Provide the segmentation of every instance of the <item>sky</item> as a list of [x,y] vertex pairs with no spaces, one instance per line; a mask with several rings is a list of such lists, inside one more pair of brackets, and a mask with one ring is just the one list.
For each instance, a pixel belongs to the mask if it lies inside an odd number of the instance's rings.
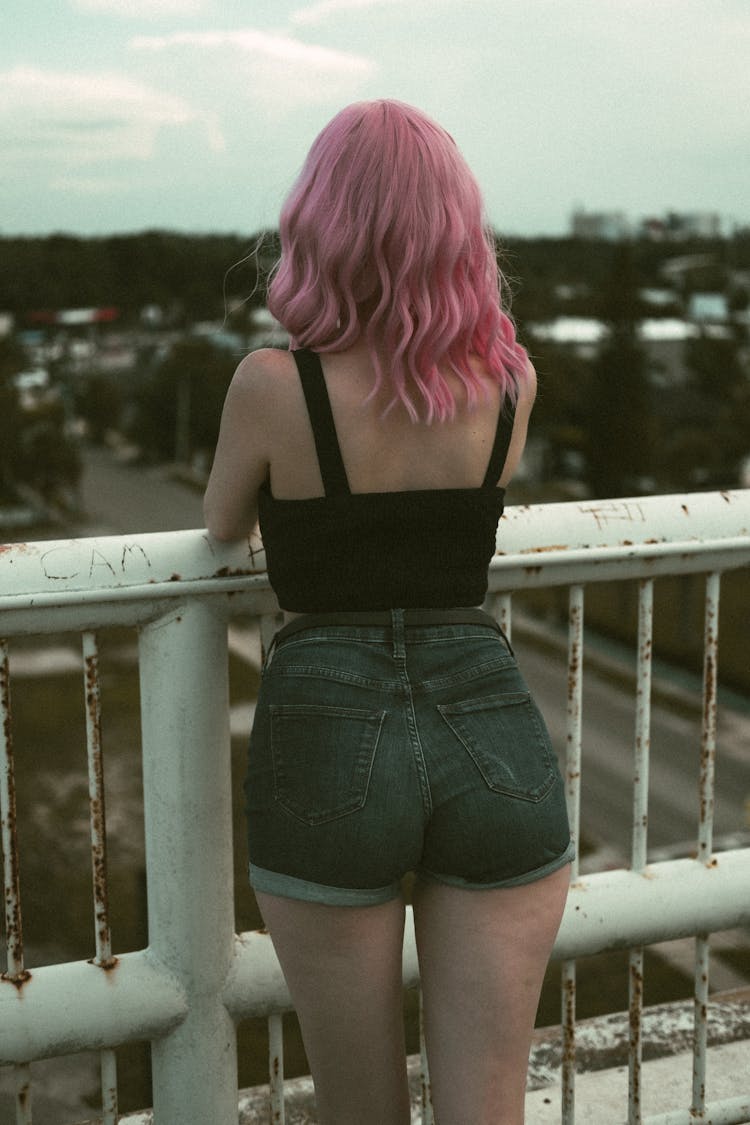
[[0,235],[67,233],[93,236],[153,229],[250,235],[277,224],[279,209],[315,135],[342,106],[357,100],[392,96],[420,107],[451,131],[480,182],[490,223],[503,235],[567,234],[573,209],[623,211],[633,220],[669,212],[717,211],[727,228],[750,223],[750,0],[3,0],[0,16]]

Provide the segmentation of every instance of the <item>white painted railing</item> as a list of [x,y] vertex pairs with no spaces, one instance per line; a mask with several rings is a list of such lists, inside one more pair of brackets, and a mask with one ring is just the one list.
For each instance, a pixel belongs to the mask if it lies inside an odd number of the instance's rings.
[[[270,1020],[271,1120],[284,1122],[281,1014],[291,1003],[266,933],[234,934],[226,622],[235,609],[258,615],[266,645],[278,623],[276,604],[268,586],[262,551],[218,545],[201,531],[12,545],[0,548],[0,784],[7,966],[0,982],[0,1064],[16,1068],[18,1125],[32,1123],[29,1062],[82,1050],[101,1050],[103,1125],[118,1121],[114,1047],[144,1038],[152,1041],[154,1120],[158,1125],[237,1125],[237,1110],[236,1021],[261,1014]],[[712,853],[713,766],[716,749],[718,606],[721,573],[750,565],[750,491],[511,508],[502,519],[487,604],[510,632],[512,591],[559,585],[569,587],[567,754],[567,793],[572,824],[578,837],[580,795],[584,588],[590,583],[629,578],[640,585],[632,857],[630,869],[580,875],[578,867],[553,956],[563,961],[564,1123],[574,1123],[575,958],[614,948],[630,949],[631,1035],[628,1122],[641,1123],[640,1075],[642,1051],[642,952],[645,944],[697,935],[694,1083],[685,1105],[647,1124],[740,1123],[750,1118],[750,1078],[747,1097],[705,1105],[705,1079],[708,934],[750,924],[750,848]],[[92,961],[27,968],[24,964],[7,638],[72,630],[81,633],[87,717],[94,900]],[[700,817],[694,857],[646,865],[646,815],[651,679],[652,586],[657,575],[707,574]],[[149,948],[121,955],[113,952],[109,934],[96,630],[110,625],[138,625],[149,927]],[[404,983],[416,984],[418,973],[411,917],[404,947]]]

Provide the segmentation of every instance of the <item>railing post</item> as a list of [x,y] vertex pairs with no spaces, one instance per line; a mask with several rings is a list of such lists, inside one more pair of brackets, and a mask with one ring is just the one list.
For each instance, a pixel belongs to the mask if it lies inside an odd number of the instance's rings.
[[154,1116],[156,1125],[238,1125],[238,1099],[235,1025],[220,998],[233,954],[233,881],[231,784],[226,642],[226,625],[219,608],[196,599],[141,629],[140,664],[149,934],[150,948],[180,980],[187,994],[189,1010],[185,1021],[169,1034],[152,1044]]

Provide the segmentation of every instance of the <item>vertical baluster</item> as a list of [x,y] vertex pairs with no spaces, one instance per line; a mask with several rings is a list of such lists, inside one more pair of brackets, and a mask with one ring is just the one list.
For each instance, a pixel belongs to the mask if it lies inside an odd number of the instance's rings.
[[[706,580],[704,623],[703,712],[701,742],[701,763],[699,793],[698,861],[707,864],[712,862],[715,756],[716,750],[720,574],[711,572]],[[703,1118],[706,1096],[707,1012],[709,992],[709,941],[707,935],[697,935],[695,942],[694,1005],[694,1035],[691,1113],[699,1120]]]
[[[566,725],[566,755],[565,766],[566,800],[572,836],[576,843],[576,850],[571,869],[571,880],[578,878],[580,831],[580,794],[582,747],[581,733],[582,727],[583,645],[584,593],[583,586],[573,586],[569,592],[568,650],[568,683]],[[575,1002],[576,994],[576,961],[567,961],[562,964],[562,1011],[561,1016],[563,1044],[562,1081],[562,1125],[573,1125],[575,1118],[575,1077],[576,1047],[575,1038],[576,1016]]]
[[[97,639],[95,633],[83,632],[82,637],[82,650],[84,669],[84,692],[85,696],[91,847],[94,905],[95,945],[96,951],[94,963],[104,971],[112,970],[117,960],[112,954],[111,935],[109,923],[105,801],[101,728],[101,705]],[[103,1125],[116,1125],[118,1116],[117,1071],[115,1050],[103,1050],[100,1055]]]
[[562,1071],[561,1116],[562,1125],[575,1125],[575,1078],[576,1056],[576,963],[574,959],[561,963],[561,983],[562,999],[561,1012],[562,1034]]
[[720,574],[713,573],[707,576],[706,588],[704,632],[703,711],[701,747],[700,800],[699,817],[698,860],[705,863],[711,863],[712,849],[714,799],[714,777],[716,746],[717,714],[718,654]]
[[[0,824],[2,841],[7,965],[3,978],[21,991],[31,975],[24,967],[23,941],[20,890],[14,763],[13,753],[9,663],[7,642],[0,639]],[[16,1095],[16,1125],[32,1125],[31,1072],[29,1064],[21,1064],[14,1067]]]
[[100,1051],[100,1069],[102,1092],[102,1125],[117,1125],[119,1120],[118,1109],[118,1092],[116,1052],[110,1049]]
[[[648,796],[649,777],[652,666],[653,640],[653,580],[647,579],[639,582],[638,623],[638,645],[636,675],[636,721],[634,755],[633,820],[631,867],[633,871],[641,872],[645,869],[647,860]],[[642,1099],[641,1095],[642,1063],[643,971],[644,960],[642,947],[636,947],[629,952],[629,1005],[630,1019],[628,1121],[629,1125],[640,1125],[642,1118]]]
[[634,759],[633,816],[631,865],[632,871],[643,872],[647,861],[648,795],[649,773],[652,669],[653,607],[653,580],[647,579],[639,582],[638,643],[636,678],[636,721]]
[[694,1026],[693,1049],[691,1121],[701,1122],[705,1120],[706,1093],[707,1025],[709,990],[709,941],[707,935],[697,935],[695,939],[694,1002]]
[[510,592],[494,595],[492,606],[492,612],[495,619],[503,630],[509,641],[511,640],[512,630],[512,596]]
[[269,1050],[269,1075],[271,1122],[275,1125],[285,1125],[284,1076],[283,1020],[281,1013],[273,1013],[268,1018]]
[[421,1115],[422,1125],[433,1125],[434,1119],[432,1103],[430,1079],[424,1032],[423,996],[420,989],[419,996],[419,1030],[420,1052],[421,1094]]
[[262,614],[259,620],[260,628],[261,663],[264,663],[268,655],[273,638],[275,634],[279,629],[282,623],[282,618],[276,613],[272,614]]

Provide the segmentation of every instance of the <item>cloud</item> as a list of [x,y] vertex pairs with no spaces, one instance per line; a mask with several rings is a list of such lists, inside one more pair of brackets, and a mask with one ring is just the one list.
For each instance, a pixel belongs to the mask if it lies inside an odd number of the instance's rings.
[[[363,55],[308,43],[289,35],[246,28],[242,29],[175,32],[167,35],[137,36],[129,42],[132,49],[142,52],[200,53],[200,65],[206,68],[206,88],[219,82],[232,86],[232,97],[261,104],[272,117],[282,117],[302,106],[320,105],[339,100],[357,90],[376,72],[375,62]],[[207,61],[207,51],[223,55],[220,63]],[[191,62],[191,80],[196,81],[195,69]]]
[[160,131],[165,128],[197,125],[204,133],[208,146],[214,151],[221,151],[225,141],[215,119],[203,111],[194,109],[183,99],[157,91],[123,76],[104,73],[68,73],[44,71],[31,67],[19,66],[0,75],[0,143],[5,159],[55,158],[66,164],[106,162],[119,159],[145,160],[153,156]]
[[183,47],[193,47],[201,49],[234,49],[248,56],[251,60],[255,57],[265,58],[274,62],[313,67],[318,70],[356,74],[369,73],[372,68],[371,61],[362,56],[313,44],[307,44],[295,38],[281,34],[269,33],[254,29],[239,29],[227,31],[178,32],[162,36],[137,36],[130,41],[133,49],[160,51]]
[[121,0],[68,0],[75,10],[86,13],[111,15],[131,19],[139,18],[154,19],[198,15],[207,8],[206,0],[129,0],[125,3]]
[[318,0],[306,7],[297,9],[291,13],[289,20],[292,25],[313,25],[336,17],[346,12],[368,10],[376,8],[403,5],[403,0]]

